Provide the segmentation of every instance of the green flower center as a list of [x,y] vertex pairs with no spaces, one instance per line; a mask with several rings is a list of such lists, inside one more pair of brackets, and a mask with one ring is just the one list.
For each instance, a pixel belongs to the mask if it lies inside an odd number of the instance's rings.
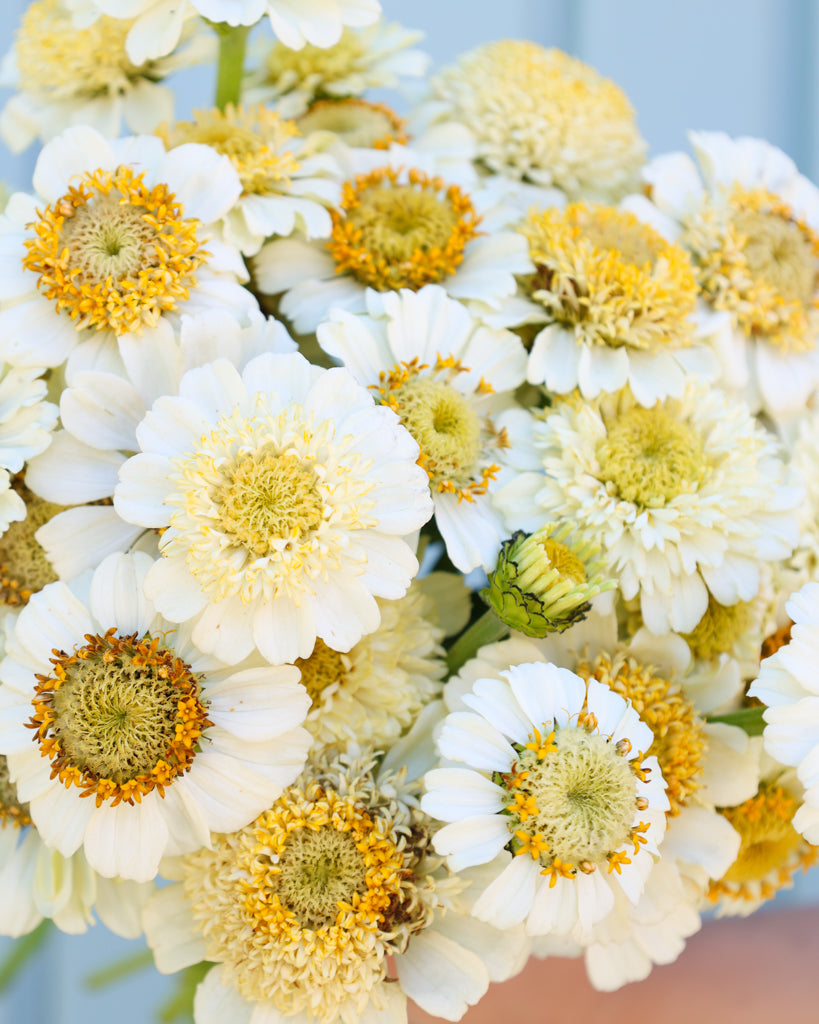
[[716,659],[723,653],[731,653],[739,640],[752,624],[751,603],[739,602],[730,606],[723,605],[716,601],[713,596],[709,596],[708,608],[700,621],[692,632],[683,635],[695,659],[710,660]]
[[14,486],[26,503],[26,517],[23,521],[12,522],[0,539],[0,603],[10,606],[18,606],[27,603],[31,595],[59,578],[44,550],[34,536],[37,530],[63,509],[34,495],[20,482],[15,481]]
[[642,508],[661,508],[678,495],[695,491],[704,480],[708,467],[701,438],[691,426],[674,418],[661,408],[646,409],[636,408],[619,417],[609,426],[607,438],[599,447],[597,454],[600,466],[599,479],[613,485],[615,495]]
[[383,260],[389,263],[399,263],[410,260],[416,251],[427,252],[434,248],[443,249],[449,241],[458,223],[458,214],[452,206],[431,190],[419,189],[409,185],[394,185],[390,187],[372,187],[362,194],[359,205],[349,212],[348,219],[351,225],[361,233],[362,242],[375,261]]
[[817,266],[812,245],[798,225],[775,213],[745,210],[733,214],[732,225],[745,240],[741,248],[753,281],[768,286],[786,302],[794,301],[807,305],[812,301],[816,287]]
[[244,455],[237,460],[221,493],[217,497],[223,529],[255,555],[261,557],[268,555],[288,541],[296,540],[320,525],[325,504],[318,490],[318,479],[313,469],[294,454],[274,454],[262,450]]

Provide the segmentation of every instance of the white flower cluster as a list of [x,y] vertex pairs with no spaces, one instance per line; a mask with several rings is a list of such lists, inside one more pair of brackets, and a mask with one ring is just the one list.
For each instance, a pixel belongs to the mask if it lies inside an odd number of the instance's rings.
[[[649,163],[626,96],[584,63],[531,43],[489,43],[434,76],[407,119],[367,95],[427,72],[417,34],[381,21],[377,0],[33,0],[3,69],[17,91],[0,116],[0,134],[15,150],[42,141],[31,188],[9,196],[0,228],[0,933],[20,937],[46,918],[72,933],[99,919],[126,937],[145,933],[161,972],[200,972],[192,1008],[197,1024],[405,1024],[408,999],[435,1016],[458,1021],[494,982],[515,976],[530,955],[584,956],[592,984],[612,990],[677,957],[707,908],[747,915],[819,855],[819,692],[812,668],[819,645],[819,447],[819,192],[769,143],[705,132],[692,136],[695,157],[667,154]],[[176,121],[164,78],[219,49],[217,104]],[[249,29],[265,18],[277,39],[244,53]]]

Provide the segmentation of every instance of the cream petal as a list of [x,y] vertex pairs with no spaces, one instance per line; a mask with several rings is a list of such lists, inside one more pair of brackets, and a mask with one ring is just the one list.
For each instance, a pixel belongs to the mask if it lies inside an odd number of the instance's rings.
[[459,1020],[469,1006],[478,1002],[488,989],[489,977],[484,963],[476,954],[433,929],[425,931],[414,937],[406,951],[395,958],[397,976],[403,992],[427,1013],[453,1021]]
[[124,802],[115,807],[104,805],[97,809],[92,806],[90,818],[85,834],[84,852],[90,865],[100,874],[106,877],[118,876],[140,882],[149,882],[155,877],[168,840],[168,831],[159,795],[155,791],[142,798],[141,802],[132,806]]
[[194,1013],[197,1024],[250,1024],[254,1005],[245,1001],[231,984],[222,980],[222,967],[217,965],[211,969],[197,988],[194,1000]]
[[494,726],[476,714],[469,712],[455,712],[445,719],[438,741],[439,750],[444,757],[457,761],[463,761],[478,769],[494,771],[507,771],[516,757],[514,749]]
[[116,626],[120,635],[135,633],[141,636],[148,632],[156,617],[156,610],[143,594],[143,585],[146,574],[153,563],[150,557],[141,552],[130,555],[120,554],[109,555],[99,566],[92,579],[90,593],[90,609],[98,622]]
[[450,868],[454,871],[493,860],[510,840],[510,833],[506,822],[501,816],[493,814],[472,817],[445,825],[435,833],[433,844],[436,851],[443,856],[447,856]]
[[527,855],[521,855],[513,858],[500,874],[487,888],[476,901],[472,909],[473,915],[479,919],[488,922],[501,929],[512,927],[524,921],[529,914],[534,900],[536,883],[540,876],[540,866]]
[[67,790],[60,781],[55,781],[43,792],[30,800],[30,811],[31,817],[44,843],[54,848],[65,857],[70,857],[83,843],[95,811],[93,800],[81,800],[76,790]]
[[174,884],[153,893],[143,912],[143,921],[147,940],[153,951],[156,967],[162,974],[171,974],[207,959],[207,948],[203,936],[194,922],[190,903],[186,897],[182,884]]
[[442,821],[451,822],[478,815],[495,814],[502,810],[508,797],[503,789],[477,773],[466,769],[434,769],[425,776],[426,793],[422,798],[422,809],[428,814]]
[[287,666],[250,669],[235,673],[222,683],[207,686],[206,693],[209,707],[208,714],[213,722],[237,737],[252,742],[268,740],[301,725],[311,707],[311,699],[299,681],[299,673],[296,666]]

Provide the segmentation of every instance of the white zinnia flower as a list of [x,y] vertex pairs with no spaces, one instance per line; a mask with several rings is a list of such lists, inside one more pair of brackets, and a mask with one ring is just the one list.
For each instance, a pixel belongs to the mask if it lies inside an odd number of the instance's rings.
[[[156,893],[145,912],[146,933],[160,971],[167,974],[204,959],[217,962],[198,989],[193,1011],[197,1024],[248,1024],[252,1019],[297,1024],[407,1024],[407,997],[428,1013],[456,1021],[485,994],[490,980],[502,980],[521,969],[525,942],[520,930],[506,935],[469,917],[474,893],[482,883],[480,871],[451,876],[430,848],[431,821],[417,809],[417,786],[407,787],[401,774],[373,776],[372,762],[363,757],[312,761],[302,777],[253,823],[238,833],[216,837],[213,848],[166,863],[167,872],[176,883]],[[388,979],[388,956],[395,966]]]
[[366,26],[376,21],[381,11],[379,0],[310,0],[309,6],[300,2],[294,5],[291,0],[66,0],[81,22],[93,21],[103,13],[116,18],[135,19],[126,43],[129,56],[136,64],[171,52],[177,45],[185,18],[194,12],[211,21],[232,26],[251,26],[267,15],[274,34],[289,48],[298,49],[309,43],[321,47],[330,47],[339,41],[344,26]]
[[132,132],[148,132],[173,115],[173,92],[159,82],[175,71],[208,58],[215,47],[215,38],[204,29],[196,32],[190,24],[183,40],[187,44],[178,52],[158,60],[135,65],[125,52],[125,38],[132,22],[103,17],[87,27],[76,28],[64,0],[35,0],[25,12],[13,46],[3,61],[0,84],[18,90],[0,112],[0,134],[14,152],[23,151],[36,137],[46,142],[72,124],[87,124],[109,137],[119,136],[123,120]]
[[791,630],[790,642],[762,662],[758,678],[752,684],[748,692],[766,704],[763,740],[766,752],[781,764],[796,767],[799,782],[804,789],[804,802],[792,818],[793,827],[811,843],[819,845],[819,690],[816,673],[816,650],[819,643],[819,583],[810,581],[791,597],[785,608],[794,624]]
[[[450,762],[465,762],[467,768],[447,767],[428,772],[422,806],[428,814],[448,822],[433,838],[437,852],[448,855],[453,870],[490,862],[506,849],[492,882],[480,895],[472,911],[477,918],[504,928],[525,921],[529,934],[569,933],[577,923],[585,931],[612,911],[616,886],[634,903],[638,899],[664,833],[669,804],[656,756],[645,757],[654,737],[629,702],[595,679],[584,680],[570,671],[542,662],[523,663],[477,680],[462,700],[472,710],[455,712],[446,718],[437,741],[441,755]],[[577,791],[585,795],[581,802],[572,798]]]
[[62,133],[42,148],[32,179],[37,195],[13,194],[0,221],[0,258],[3,268],[0,297],[0,355],[18,366],[58,366],[78,346],[115,346],[117,338],[172,317],[225,305],[238,315],[259,308],[253,296],[236,281],[246,273],[238,251],[220,242],[206,226],[224,216],[241,193],[241,183],[229,160],[206,147],[190,144],[167,153],[158,137],[143,136],[107,141],[91,127],[77,126]]
[[322,348],[345,365],[360,383],[370,388],[377,401],[393,409],[420,446],[419,464],[428,474],[437,524],[447,547],[447,553],[457,568],[466,572],[480,565],[491,570],[506,532],[501,519],[490,503],[488,489],[506,461],[505,451],[511,444],[503,427],[504,411],[514,408],[513,391],[523,380],[527,354],[518,338],[509,331],[489,329],[473,319],[464,306],[449,297],[442,287],[429,285],[416,292],[366,292],[368,316],[355,316],[336,309],[316,333]]
[[294,667],[272,668],[256,659],[235,670],[200,652],[191,642],[189,629],[173,627],[143,594],[143,583],[152,559],[139,555],[110,555],[91,577],[79,577],[71,586],[57,581],[33,596],[18,616],[1,668],[0,751],[6,755],[10,778],[45,844],[70,858],[81,846],[90,866],[101,875],[147,881],[155,877],[161,857],[210,845],[210,834],[243,827],[281,792],[301,770],[310,744],[310,735],[300,727],[310,703]]
[[186,373],[177,396],[159,399],[136,430],[141,450],[121,466],[113,504],[124,520],[145,527],[164,528],[159,546],[163,556],[149,574],[145,588],[165,616],[180,623],[194,618],[193,639],[203,649],[232,664],[248,656],[255,646],[271,662],[282,663],[312,654],[317,636],[335,650],[348,651],[364,634],[377,628],[381,617],[375,597],[396,599],[404,595],[419,566],[405,537],[421,527],[433,511],[425,472],[416,464],[419,448],[391,410],[375,406],[372,396],[343,369],[321,370],[297,354],[260,356],[248,363],[242,374],[224,359]]
[[[65,580],[94,567],[109,553],[127,550],[147,534],[143,527],[121,519],[112,503],[119,468],[139,446],[135,431],[156,399],[177,393],[182,376],[190,369],[223,356],[241,371],[249,360],[260,354],[293,352],[295,344],[281,323],[252,312],[245,326],[225,310],[214,310],[206,317],[183,316],[177,332],[164,317],[155,327],[122,336],[118,346],[119,359],[110,370],[94,365],[75,373],[59,399],[62,429],[55,433],[52,448],[27,464],[26,482],[38,496],[54,504],[40,516],[35,542],[41,545],[57,575]],[[0,558],[5,552],[0,538]]]
[[761,407],[775,419],[787,419],[801,411],[819,383],[819,190],[801,174],[783,152],[761,139],[745,138],[732,139],[723,133],[702,132],[690,134],[699,169],[687,154],[673,153],[656,158],[644,171],[654,207],[645,198],[632,207],[668,237],[680,243],[691,253],[703,299],[700,319],[712,336],[722,367],[721,385],[741,392],[755,411]]
[[534,529],[545,519],[571,521],[606,551],[626,601],[639,595],[642,619],[653,633],[691,632],[708,609],[709,593],[725,606],[754,599],[760,588],[761,563],[788,557],[799,537],[793,512],[802,495],[795,477],[780,460],[774,438],[757,425],[744,404],[692,378],[680,399],[669,399],[649,409],[639,407],[627,391],[588,404],[572,399],[557,403],[535,426],[532,448],[543,466],[543,474],[522,473],[493,496],[512,528]]

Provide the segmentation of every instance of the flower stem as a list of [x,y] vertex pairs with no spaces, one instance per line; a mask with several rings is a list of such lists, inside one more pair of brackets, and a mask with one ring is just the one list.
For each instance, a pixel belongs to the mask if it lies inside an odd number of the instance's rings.
[[459,636],[448,653],[447,661],[450,674],[455,674],[469,659],[473,657],[479,648],[508,636],[510,628],[497,617],[490,608],[477,620],[473,623]]
[[53,929],[51,919],[45,919],[32,931],[18,939],[16,941],[9,954],[0,965],[0,993],[5,992],[9,986],[15,979],[18,973],[43,945]]
[[219,48],[215,104],[223,112],[228,103],[238,104],[240,99],[242,78],[247,39],[251,26],[241,26],[231,27],[221,23],[211,23],[219,38]]
[[146,949],[113,962],[89,975],[86,979],[86,986],[92,990],[99,990],[118,982],[133,974],[153,966],[154,960],[151,949]]
[[751,707],[719,715],[707,716],[707,722],[712,723],[720,723],[738,726],[750,736],[762,735],[765,725],[763,718],[765,707]]

